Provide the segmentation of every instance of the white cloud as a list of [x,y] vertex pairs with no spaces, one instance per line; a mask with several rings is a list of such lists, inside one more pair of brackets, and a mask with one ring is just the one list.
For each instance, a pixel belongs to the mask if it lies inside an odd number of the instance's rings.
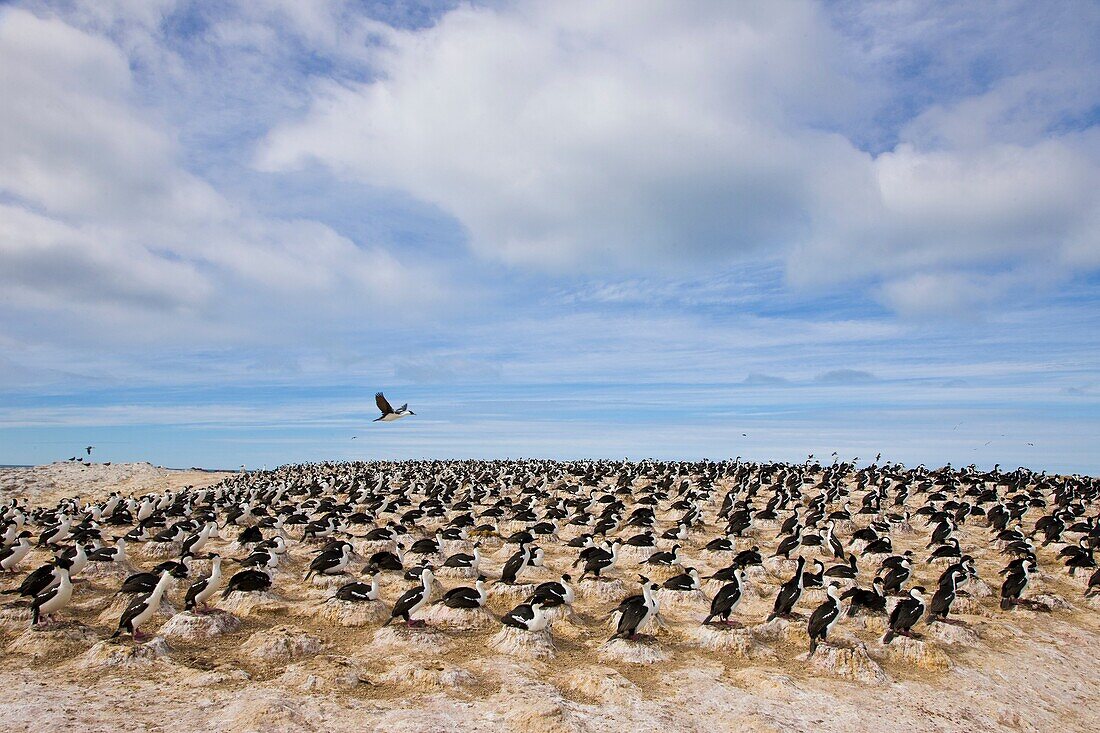
[[[917,45],[955,36],[958,17],[937,13],[892,37],[877,35],[865,50],[833,29],[818,7],[807,3],[635,5],[607,2],[528,2],[509,7],[457,8],[432,28],[391,33],[376,60],[378,78],[362,83],[316,82],[313,102],[303,118],[275,129],[258,151],[257,165],[266,170],[287,170],[318,160],[343,176],[405,190],[450,212],[468,228],[475,252],[493,259],[534,268],[645,271],[710,268],[753,253],[786,257],[791,281],[801,286],[864,279],[886,282],[887,303],[896,304],[913,276],[927,279],[973,266],[1039,268],[1052,273],[1100,265],[1100,148],[1095,130],[1063,129],[1062,121],[1087,114],[1097,98],[1098,70],[1087,53],[1067,54],[1069,68],[1007,68],[1006,77],[982,90],[949,78],[965,68],[933,70],[952,91],[947,101],[930,105],[899,133],[899,142],[876,156],[862,151],[842,131],[851,128],[853,140],[886,103],[882,65]],[[896,22],[896,10],[884,20],[868,11],[861,22]],[[1001,24],[1000,42],[1010,38],[1011,24]],[[1076,46],[1097,44],[1075,34]],[[1060,15],[1060,30],[1075,20]]]
[[625,15],[602,3],[531,3],[507,10],[463,8],[447,14],[436,27],[413,32],[394,32],[378,58],[380,80],[364,84],[319,83],[313,108],[303,121],[274,131],[259,155],[264,169],[283,169],[317,158],[340,172],[375,184],[400,187],[455,214],[469,228],[476,251],[508,262],[565,268],[576,264],[647,268],[649,258],[666,264],[673,254],[698,261],[781,243],[803,230],[799,215],[811,203],[801,175],[809,154],[838,150],[831,136],[805,128],[790,129],[790,121],[829,115],[850,90],[844,79],[819,61],[831,38],[811,6],[784,4],[767,13],[746,7],[733,18],[720,5],[632,7]]
[[[52,18],[40,18],[22,9],[0,10],[0,139],[7,141],[0,148],[0,285],[5,286],[1,304],[18,313],[50,312],[58,315],[52,329],[86,331],[109,341],[133,341],[135,329],[150,329],[164,338],[199,332],[215,338],[290,338],[297,334],[326,332],[326,317],[419,310],[433,303],[438,292],[432,271],[416,272],[381,248],[356,244],[325,225],[313,221],[264,218],[224,196],[208,182],[184,169],[170,126],[136,99],[129,57],[111,41]],[[410,280],[424,285],[424,291],[408,288]]]

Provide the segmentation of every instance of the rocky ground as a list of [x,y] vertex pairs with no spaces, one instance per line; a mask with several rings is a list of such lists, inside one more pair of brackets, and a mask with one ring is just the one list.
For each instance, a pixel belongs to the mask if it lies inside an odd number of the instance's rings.
[[[999,611],[995,595],[1002,559],[983,527],[967,526],[961,533],[993,595],[964,599],[957,627],[918,625],[925,639],[882,646],[880,619],[844,618],[814,660],[806,660],[805,622],[764,622],[779,583],[789,577],[794,564],[772,560],[750,574],[749,592],[737,615],[745,629],[700,629],[708,605],[705,597],[663,595],[662,626],[651,641],[608,643],[607,613],[622,596],[637,589],[638,557],[621,560],[608,582],[579,584],[575,615],[555,619],[548,639],[505,633],[495,618],[450,614],[434,608],[427,629],[380,628],[390,605],[410,583],[391,573],[383,578],[384,603],[348,607],[330,600],[333,588],[351,578],[303,582],[313,546],[291,540],[290,563],[278,572],[272,594],[257,604],[230,599],[219,603],[224,612],[202,617],[165,608],[151,642],[109,641],[121,608],[112,596],[126,570],[90,567],[77,578],[73,603],[54,627],[31,632],[25,609],[9,599],[0,611],[0,719],[4,730],[156,731],[201,730],[232,731],[781,731],[1088,731],[1100,729],[1100,632],[1099,607],[1082,598],[1084,578],[1071,580],[1057,565],[1052,548],[1040,551],[1042,573],[1028,595],[1045,597],[1053,612]],[[80,468],[57,466],[0,471],[3,500],[24,491],[35,505],[73,494],[92,497],[118,489],[132,493],[216,482],[221,475],[130,466]],[[686,542],[681,556],[704,574],[727,564],[729,558],[700,549],[718,530],[709,525]],[[521,581],[557,579],[573,560],[560,544],[544,543],[547,565]],[[491,587],[490,611],[497,617],[522,599],[524,588]],[[498,540],[483,542],[487,575],[496,578],[511,549]],[[897,542],[924,557],[927,533],[922,526]],[[226,557],[241,556],[228,536],[211,547]],[[931,588],[940,569],[921,565],[917,577]],[[774,529],[743,542],[774,548]],[[822,598],[809,592],[798,608],[808,614]],[[133,552],[134,566],[146,568],[161,560]],[[185,583],[168,594],[171,605],[181,606]],[[471,581],[444,575],[439,578],[446,588]],[[37,551],[21,568],[30,569],[47,556]],[[672,571],[646,571],[657,581]],[[0,579],[9,588],[20,574]]]

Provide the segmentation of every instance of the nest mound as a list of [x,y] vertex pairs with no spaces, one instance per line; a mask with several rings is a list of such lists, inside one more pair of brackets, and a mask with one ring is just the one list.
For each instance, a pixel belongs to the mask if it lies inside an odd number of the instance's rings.
[[464,608],[452,608],[440,603],[429,605],[422,614],[423,619],[445,628],[468,630],[488,628],[494,626],[500,622],[485,608],[468,609]]
[[168,639],[183,641],[204,641],[236,631],[241,625],[241,621],[231,613],[216,610],[210,613],[198,614],[187,611],[176,614],[160,628],[159,634]]
[[755,640],[751,631],[747,629],[725,626],[707,625],[696,628],[691,635],[700,647],[713,651],[720,651],[747,658],[751,655],[755,645]]
[[895,638],[888,644],[884,645],[887,651],[887,655],[890,659],[923,669],[935,671],[945,671],[950,669],[953,665],[949,657],[940,649],[932,643],[908,637],[900,636]]
[[77,649],[85,648],[90,644],[99,640],[98,636],[92,629],[78,622],[67,622],[51,626],[28,629],[12,640],[8,646],[8,652],[27,655],[37,659],[50,657],[65,658],[73,656]]
[[928,636],[940,643],[955,646],[974,646],[980,641],[980,636],[977,630],[972,627],[956,623],[948,623],[937,621],[928,622],[926,629]]
[[589,666],[571,670],[559,683],[560,687],[572,693],[594,698],[604,702],[613,701],[621,701],[625,695],[638,692],[637,686],[621,674],[612,668],[604,666]]
[[889,678],[881,666],[870,657],[866,645],[860,641],[850,646],[841,646],[825,643],[819,644],[815,653],[811,658],[808,653],[800,656],[805,658],[816,668],[841,677],[869,684],[882,684],[888,682]]
[[645,665],[657,663],[667,659],[668,655],[653,638],[641,638],[633,640],[614,638],[600,645],[598,654],[605,659]]
[[343,627],[362,627],[383,622],[389,617],[389,613],[383,604],[378,601],[347,601],[336,598],[331,598],[313,607],[307,607],[301,615],[306,615],[330,622]]
[[435,629],[422,627],[418,628],[406,626],[398,622],[392,625],[378,629],[373,635],[373,644],[389,647],[395,647],[409,651],[417,650],[432,654],[437,654],[442,652],[448,644],[448,639],[442,633]]
[[305,692],[339,689],[347,690],[359,686],[364,680],[364,676],[357,664],[351,658],[329,655],[322,655],[306,661],[290,664],[275,681],[279,685]]
[[597,579],[588,578],[576,582],[576,595],[587,600],[593,600],[602,603],[619,601],[627,595],[626,585],[623,581],[615,578]]
[[334,590],[354,580],[351,575],[347,573],[340,573],[338,574],[316,574],[312,576],[309,582],[313,587],[323,589]]
[[107,640],[96,643],[80,657],[79,665],[87,669],[102,669],[119,667],[126,668],[149,667],[167,658],[170,649],[163,636],[158,636],[147,642],[139,644],[131,644],[114,640]]
[[371,681],[377,683],[402,685],[425,691],[434,691],[473,686],[477,681],[476,677],[469,671],[461,667],[433,661],[424,663],[404,662],[397,664],[385,672],[371,677]]
[[219,601],[218,605],[225,610],[243,618],[259,613],[281,613],[286,612],[288,608],[281,598],[270,592],[248,592],[234,591]]
[[155,559],[178,558],[182,550],[182,543],[178,541],[172,541],[170,542],[147,542],[138,546],[136,550],[142,557],[150,559]]
[[752,629],[753,636],[760,641],[771,641],[798,644],[808,644],[809,640],[805,622],[776,617],[778,618],[762,623]]
[[549,628],[539,631],[529,631],[508,626],[502,626],[499,632],[489,640],[488,647],[500,652],[506,653],[511,655],[532,658],[553,658],[556,653],[555,646]]
[[320,639],[293,627],[279,626],[271,629],[255,632],[241,647],[242,652],[254,661],[264,663],[283,663],[312,656],[322,651],[323,645]]
[[661,608],[666,608],[687,611],[700,611],[704,612],[709,609],[710,599],[702,590],[679,591],[666,589],[656,591],[656,596]]

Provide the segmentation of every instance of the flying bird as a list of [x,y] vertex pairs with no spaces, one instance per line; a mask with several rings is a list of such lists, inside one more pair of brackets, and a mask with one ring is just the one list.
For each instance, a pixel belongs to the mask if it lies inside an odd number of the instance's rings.
[[87,446],[85,449],[88,455],[90,456],[92,451],[94,448],[94,446]]
[[375,422],[380,421],[391,422],[410,415],[415,415],[415,413],[408,409],[407,403],[395,410],[386,399],[382,392],[378,392],[375,396],[377,405],[382,414],[380,417],[374,420]]

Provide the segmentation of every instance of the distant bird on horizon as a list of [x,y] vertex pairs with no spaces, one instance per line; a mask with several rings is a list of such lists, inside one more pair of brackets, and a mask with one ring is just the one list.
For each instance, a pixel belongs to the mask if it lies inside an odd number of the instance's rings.
[[386,399],[382,392],[378,392],[375,397],[377,406],[382,413],[380,417],[373,421],[382,421],[391,422],[410,415],[415,415],[415,413],[408,409],[407,403],[395,410]]
[[92,451],[95,446],[87,446],[85,449],[88,455],[90,456]]

